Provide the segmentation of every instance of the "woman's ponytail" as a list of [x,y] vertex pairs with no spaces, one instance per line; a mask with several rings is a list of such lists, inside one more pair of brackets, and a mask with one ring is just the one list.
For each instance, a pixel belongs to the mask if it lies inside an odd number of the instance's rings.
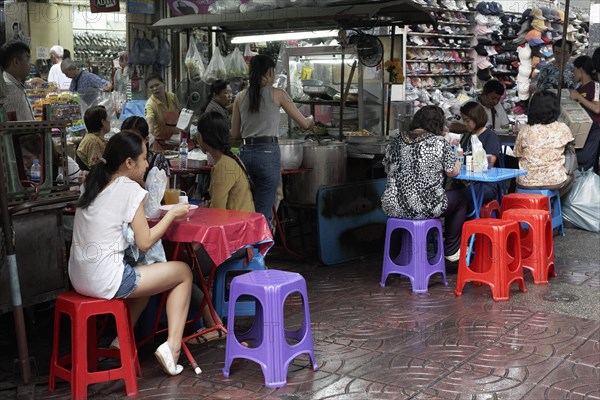
[[131,132],[121,132],[111,137],[107,144],[102,157],[92,168],[85,181],[84,186],[84,192],[78,200],[77,207],[86,209],[95,199],[102,190],[108,185],[111,180],[113,175],[117,172],[122,164],[129,158],[136,160],[143,151],[143,139],[135,133]]

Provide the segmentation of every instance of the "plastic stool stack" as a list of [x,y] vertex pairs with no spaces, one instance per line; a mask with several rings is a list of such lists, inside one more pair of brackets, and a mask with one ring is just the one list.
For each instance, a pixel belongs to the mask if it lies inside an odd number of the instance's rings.
[[[384,287],[389,274],[400,274],[410,278],[413,292],[418,293],[427,293],[429,280],[434,273],[441,273],[443,283],[447,286],[441,223],[439,219],[413,220],[407,220],[395,218],[388,218],[384,251],[384,258],[380,286]],[[431,260],[428,256],[428,235],[431,230],[436,230],[435,234],[436,240],[435,253]]]
[[483,204],[481,208],[480,209],[480,217],[483,218],[501,218],[501,210],[500,205],[497,200],[492,200],[487,203]]
[[[127,395],[131,396],[138,393],[136,374],[141,375],[134,335],[125,301],[119,299],[107,300],[83,296],[75,292],[68,292],[60,295],[56,298],[53,343],[48,388],[50,392],[54,391],[57,377],[71,383],[71,399],[87,399],[87,388],[89,384],[124,379]],[[97,348],[96,321],[96,315],[112,314],[115,318],[120,349]],[[67,314],[71,319],[71,354],[62,357],[58,355],[61,314]],[[99,357],[121,358],[121,367],[97,372],[97,363]],[[63,366],[71,364],[70,371]]]
[[[484,283],[491,287],[493,299],[497,301],[505,301],[509,299],[510,287],[513,281],[517,281],[522,292],[526,292],[523,275],[519,229],[518,222],[501,219],[477,219],[465,222],[462,232],[461,241],[461,254],[459,262],[456,288],[454,292],[457,296],[461,296],[466,282]],[[467,265],[467,249],[470,236],[475,234],[479,235],[475,239],[474,257],[470,265]]]
[[538,190],[517,188],[516,191],[517,194],[534,194],[543,195],[547,197],[549,202],[549,208],[546,209],[551,212],[552,224],[552,229],[560,228],[559,229],[561,236],[565,236],[562,215],[560,196],[558,190]]
[[[215,275],[212,300],[215,311],[221,319],[228,317],[229,313],[229,302],[227,286],[227,274],[233,271],[240,271],[244,273],[252,271],[261,270],[265,270],[264,256],[255,249],[253,258],[248,262],[246,258],[239,259],[228,261],[218,266]],[[235,316],[251,316],[255,315],[255,306],[254,301],[240,301],[235,304]]]
[[[225,362],[222,374],[228,378],[233,360],[237,358],[245,358],[258,363],[261,367],[265,380],[265,385],[270,388],[276,388],[285,386],[287,382],[286,376],[290,362],[299,355],[306,353],[310,356],[313,370],[318,370],[315,360],[305,279],[297,273],[275,270],[251,271],[236,277],[231,281],[229,305],[229,314],[234,315],[234,305],[239,296],[248,295],[256,297],[256,315],[252,326],[247,332],[236,336],[234,332],[235,316],[228,319]],[[287,297],[293,293],[298,293],[302,296],[304,318],[301,327],[295,331],[286,330],[284,324],[284,305]],[[251,347],[242,346],[239,341],[249,341]],[[293,339],[298,342],[293,345],[288,344],[287,339]]]
[[528,229],[520,229],[522,257],[523,267],[531,271],[535,284],[547,284],[549,276],[556,277],[554,258],[552,226],[550,212],[543,210],[521,209],[512,209],[506,211],[501,218],[528,224]]

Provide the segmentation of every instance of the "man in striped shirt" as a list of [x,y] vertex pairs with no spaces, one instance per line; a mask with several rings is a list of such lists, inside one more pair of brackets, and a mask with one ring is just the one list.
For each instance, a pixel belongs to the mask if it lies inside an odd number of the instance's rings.
[[30,49],[25,43],[12,40],[0,47],[0,61],[3,71],[3,76],[5,83],[5,93],[0,93],[0,99],[3,103],[10,120],[16,118],[17,121],[34,121],[33,111],[27,98],[23,81],[28,76],[30,68]]

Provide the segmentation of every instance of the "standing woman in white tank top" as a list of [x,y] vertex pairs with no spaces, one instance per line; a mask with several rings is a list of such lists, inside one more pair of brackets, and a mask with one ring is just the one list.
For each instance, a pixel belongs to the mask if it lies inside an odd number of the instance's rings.
[[239,93],[235,100],[233,108],[231,133],[233,140],[242,139],[243,144],[240,153],[240,157],[254,183],[254,198],[256,211],[264,214],[269,223],[272,217],[272,207],[275,201],[276,192],[281,178],[280,173],[280,151],[278,143],[279,117],[280,106],[302,129],[311,129],[314,125],[314,120],[312,116],[304,117],[298,110],[290,97],[284,90],[272,87],[275,76],[274,72],[275,64],[272,59],[264,55],[257,55],[250,61],[249,88]]

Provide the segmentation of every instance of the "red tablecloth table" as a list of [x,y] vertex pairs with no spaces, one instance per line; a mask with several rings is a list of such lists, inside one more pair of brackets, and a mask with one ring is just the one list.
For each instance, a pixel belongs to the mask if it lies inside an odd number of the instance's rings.
[[[175,248],[172,259],[176,260],[180,257],[182,248],[192,259],[192,268],[198,275],[200,285],[204,295],[203,301],[196,317],[192,322],[196,322],[200,319],[205,303],[209,308],[214,320],[218,320],[207,288],[212,287],[212,283],[217,266],[223,263],[236,251],[245,248],[253,249],[255,245],[261,254],[265,255],[273,244],[273,237],[263,214],[220,209],[198,208],[190,211],[186,219],[176,220],[172,223],[163,236],[163,240],[175,243]],[[201,371],[187,347],[186,342],[191,339],[217,329],[226,333],[225,327],[221,325],[204,329],[182,339],[182,348],[196,372]],[[213,263],[208,281],[206,283],[195,251],[199,245],[203,245]],[[166,295],[163,294],[152,333],[139,344],[144,343],[156,333],[160,317],[166,302]],[[149,220],[151,226],[158,221]]]

